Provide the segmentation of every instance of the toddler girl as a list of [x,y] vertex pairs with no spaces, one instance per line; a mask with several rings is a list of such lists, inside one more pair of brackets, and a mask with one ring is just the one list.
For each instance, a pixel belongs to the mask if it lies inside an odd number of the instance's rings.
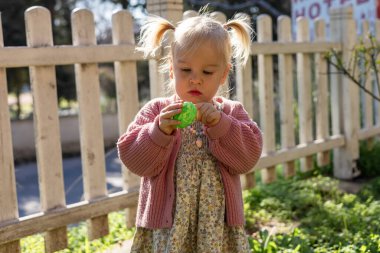
[[[240,176],[252,169],[260,157],[262,148],[262,139],[261,132],[255,122],[251,120],[241,103],[224,98],[217,95],[219,87],[224,84],[232,65],[232,61],[237,64],[244,64],[249,56],[251,27],[243,18],[235,18],[222,25],[210,17],[206,12],[199,16],[186,19],[175,26],[165,19],[151,16],[141,30],[140,48],[147,56],[154,55],[155,50],[160,46],[163,36],[169,30],[174,30],[174,41],[170,44],[168,71],[175,93],[170,97],[156,98],[147,103],[139,112],[124,134],[120,137],[117,144],[120,159],[130,171],[142,177],[141,181],[136,222],[136,229],[131,252],[179,253],[232,252],[250,252],[248,241],[244,229],[243,203]],[[196,122],[184,129],[176,128],[180,122],[172,118],[180,112],[184,101],[193,102],[197,108]]]

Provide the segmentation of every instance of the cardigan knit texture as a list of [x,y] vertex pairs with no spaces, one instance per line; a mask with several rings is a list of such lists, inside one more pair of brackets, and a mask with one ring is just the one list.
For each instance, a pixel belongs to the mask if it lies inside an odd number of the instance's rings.
[[[129,171],[142,177],[140,187],[136,221],[136,227],[155,228],[170,228],[173,224],[173,212],[175,197],[174,175],[175,163],[181,142],[181,133],[178,129],[168,136],[159,129],[159,115],[162,109],[176,100],[176,95],[166,98],[156,98],[144,105],[126,131],[119,139],[117,143],[119,157]],[[208,137],[208,149],[217,160],[217,167],[220,171],[224,187],[226,204],[226,221],[228,226],[244,226],[244,220],[242,190],[240,180],[240,175],[248,172],[254,167],[261,155],[262,149],[262,134],[256,123],[251,120],[241,103],[220,97],[213,98],[221,105],[221,118],[218,124],[212,127],[206,127],[205,135]]]

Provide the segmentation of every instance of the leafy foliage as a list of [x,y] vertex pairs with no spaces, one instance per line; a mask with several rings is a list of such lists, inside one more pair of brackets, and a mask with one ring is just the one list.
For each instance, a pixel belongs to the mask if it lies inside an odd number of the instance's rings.
[[[247,230],[254,235],[250,241],[253,252],[380,252],[380,242],[380,201],[375,199],[373,195],[377,189],[376,185],[380,184],[380,180],[374,181],[375,188],[369,186],[365,194],[354,195],[342,192],[339,188],[339,181],[327,177],[317,176],[301,180],[296,179],[282,180],[269,185],[260,185],[253,189],[244,192]],[[261,229],[269,223],[274,222],[286,224],[288,231],[275,233],[273,228]]]
[[[278,181],[269,185],[259,185],[253,189],[244,191],[245,211],[247,223],[246,230],[250,234],[249,241],[253,252],[271,253],[269,252],[337,253],[360,252],[365,253],[380,252],[380,200],[378,195],[380,186],[380,178],[375,179],[357,195],[345,193],[340,190],[338,181],[321,175],[314,176],[307,178],[296,178]],[[88,242],[86,227],[84,223],[69,229],[69,248],[59,253],[66,253],[71,252],[78,253],[95,252],[109,248],[122,241],[132,238],[134,231],[126,229],[123,212],[109,214],[111,231],[109,235],[92,242]],[[22,252],[35,253],[44,252],[42,235],[35,235],[22,240]]]
[[[76,226],[69,228],[68,233],[68,240],[69,248],[58,252],[61,253],[86,253],[103,251],[107,249],[116,244],[132,238],[134,233],[134,229],[127,229],[125,223],[125,217],[123,212],[117,212],[109,214],[110,230],[110,234],[101,238],[90,242],[87,235],[87,227],[84,222],[83,222]],[[22,252],[33,253],[39,253],[44,252],[44,243],[43,236],[40,234],[36,235],[30,236],[21,240],[21,246]]]
[[380,143],[379,141],[374,143],[373,142],[373,146],[369,147],[367,142],[362,142],[360,145],[360,157],[358,161],[358,166],[362,174],[362,176],[367,177],[373,177],[379,175],[380,175]]
[[[380,252],[380,173],[375,174],[373,178],[365,184],[357,194],[352,194],[344,192],[340,189],[338,180],[323,175],[324,169],[320,169],[305,173],[300,173],[290,179],[281,178],[273,183],[267,185],[259,184],[254,188],[243,192],[246,223],[246,231],[250,235],[249,240],[253,253],[259,252],[263,253],[280,252],[325,253],[370,253]],[[60,252],[62,253],[74,252],[78,253],[94,252],[107,249],[120,242],[132,238],[135,229],[126,229],[123,211],[109,214],[110,226],[110,234],[98,240],[89,243],[87,236],[86,225],[82,223],[69,229],[69,248]],[[34,235],[21,240],[22,252],[35,253],[44,252],[43,239],[41,235]],[[375,143],[369,151],[363,143],[361,151],[361,161],[371,165],[373,170],[378,169],[375,163],[370,163],[373,159],[377,159],[375,154],[379,154],[379,143]]]

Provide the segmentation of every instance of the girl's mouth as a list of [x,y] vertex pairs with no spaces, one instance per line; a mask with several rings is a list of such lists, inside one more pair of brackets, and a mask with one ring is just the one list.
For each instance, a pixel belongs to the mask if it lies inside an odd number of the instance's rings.
[[199,91],[197,90],[190,90],[188,93],[193,96],[199,96],[203,94]]

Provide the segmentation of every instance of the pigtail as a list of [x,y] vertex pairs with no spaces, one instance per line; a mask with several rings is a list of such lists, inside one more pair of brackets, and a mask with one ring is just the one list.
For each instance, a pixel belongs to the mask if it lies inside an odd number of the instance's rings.
[[233,49],[232,56],[235,60],[237,64],[241,64],[244,65],[247,61],[250,55],[251,35],[253,31],[250,25],[250,21],[248,16],[244,15],[234,16],[234,18],[223,25],[226,29],[230,28],[230,32],[232,45]]
[[157,16],[149,16],[146,22],[141,29],[139,43],[139,47],[137,47],[137,50],[143,52],[145,58],[149,56],[154,57],[158,48],[159,48],[164,35],[166,31],[171,30],[175,30],[175,26],[167,20],[163,18]]

